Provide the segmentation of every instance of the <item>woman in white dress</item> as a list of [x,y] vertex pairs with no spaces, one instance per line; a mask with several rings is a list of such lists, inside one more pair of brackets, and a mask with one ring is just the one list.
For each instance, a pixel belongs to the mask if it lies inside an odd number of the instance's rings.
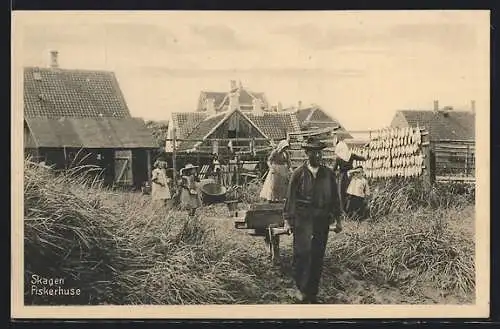
[[162,206],[167,206],[167,202],[171,199],[171,195],[170,190],[168,184],[169,180],[166,174],[167,163],[163,161],[156,161],[154,165],[155,169],[152,172],[152,197],[153,201],[157,202],[162,204]]
[[291,168],[291,164],[290,157],[288,152],[289,144],[287,140],[281,140],[278,145],[271,153],[268,158],[269,171],[266,178],[259,196],[269,202],[283,202],[286,196]]

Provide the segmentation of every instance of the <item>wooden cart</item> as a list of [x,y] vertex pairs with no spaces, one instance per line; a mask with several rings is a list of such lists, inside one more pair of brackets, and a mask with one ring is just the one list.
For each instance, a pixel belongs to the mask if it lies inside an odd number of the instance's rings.
[[238,207],[239,201],[226,201],[227,204],[232,216],[235,220],[234,224],[236,229],[240,229],[253,230],[253,235],[265,237],[264,239],[269,248],[270,256],[273,263],[279,263],[279,249],[280,235],[286,235],[290,233],[284,229],[283,211],[284,205],[283,203],[260,203],[252,204],[248,210],[239,210]]

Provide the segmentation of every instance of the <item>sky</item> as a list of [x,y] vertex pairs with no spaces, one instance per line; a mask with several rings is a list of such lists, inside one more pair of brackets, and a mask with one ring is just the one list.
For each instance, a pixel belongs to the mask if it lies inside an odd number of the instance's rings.
[[230,80],[238,80],[251,91],[264,92],[271,105],[281,102],[284,107],[295,105],[301,100],[304,105],[316,103],[349,130],[377,129],[388,126],[397,109],[432,109],[434,99],[442,104],[469,110],[471,100],[476,100],[476,110],[489,109],[489,11],[335,11],[190,12],[174,12],[15,12],[13,20],[13,34],[18,46],[14,54],[15,60],[23,66],[49,66],[49,50],[58,50],[60,68],[109,70],[115,72],[132,115],[146,119],[168,120],[171,112],[195,111],[200,91],[228,91]]

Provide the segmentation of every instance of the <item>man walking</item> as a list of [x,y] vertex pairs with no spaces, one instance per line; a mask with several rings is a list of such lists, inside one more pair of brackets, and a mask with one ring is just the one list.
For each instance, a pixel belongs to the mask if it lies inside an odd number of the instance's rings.
[[294,170],[290,181],[284,210],[285,228],[293,232],[294,273],[296,285],[299,291],[299,298],[302,303],[317,303],[317,296],[330,224],[336,222],[335,232],[339,233],[342,229],[340,215],[340,207],[336,179],[332,170],[321,163],[322,157],[322,151],[327,145],[311,137],[302,147],[306,152],[308,159],[303,165]]

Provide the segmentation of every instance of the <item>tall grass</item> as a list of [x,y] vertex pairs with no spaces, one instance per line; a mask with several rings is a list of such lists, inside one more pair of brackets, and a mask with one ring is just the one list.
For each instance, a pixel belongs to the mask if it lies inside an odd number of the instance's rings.
[[[138,193],[116,193],[96,185],[80,176],[76,177],[70,172],[56,176],[49,170],[27,161],[25,165],[25,177],[24,194],[25,199],[24,220],[25,272],[25,304],[152,304],[244,303],[250,300],[259,300],[261,293],[247,255],[236,243],[219,239],[211,226],[198,217],[189,218],[183,213],[158,208]],[[80,288],[82,293],[78,296],[38,296],[31,294],[30,278],[32,274],[48,278],[65,278],[65,288]]]
[[423,208],[434,209],[463,208],[475,202],[475,191],[474,187],[466,184],[454,183],[438,183],[434,184],[430,187],[426,187],[425,182],[420,179],[389,179],[371,182],[371,188],[372,194],[369,199],[369,206],[371,217],[375,219],[383,218],[388,215],[393,214],[409,213]]
[[331,259],[331,264],[342,264],[343,267],[355,272],[365,280],[373,281],[379,285],[388,284],[398,288],[408,296],[422,294],[422,289],[428,288],[454,295],[466,300],[475,293],[474,240],[472,232],[474,214],[471,206],[462,211],[451,209],[428,210],[420,209],[416,211],[387,217],[383,222],[373,222],[358,224],[352,223],[349,230],[337,239],[332,239],[330,248],[335,251]]
[[[288,300],[282,293],[284,285],[293,286],[282,272],[270,265],[265,244],[257,238],[244,236],[221,218],[226,213],[225,205],[213,205],[198,210],[198,216],[190,218],[186,213],[160,207],[139,193],[123,193],[104,188],[96,178],[95,168],[77,167],[57,175],[51,171],[27,160],[25,164],[24,197],[25,304],[226,304],[280,302]],[[355,272],[361,279],[378,285],[390,284],[409,296],[422,293],[423,286],[470,299],[474,289],[474,247],[473,230],[463,230],[473,227],[473,190],[446,185],[435,186],[429,195],[418,182],[387,181],[373,184],[374,193],[370,203],[373,220],[366,223],[347,221],[344,233],[330,239],[325,265],[323,291],[330,297],[343,290],[346,295],[359,293],[348,289],[353,280],[342,280],[342,273]],[[80,296],[38,296],[31,294],[30,278],[32,273],[49,278],[65,278],[65,288],[81,288]],[[258,202],[262,182],[255,180],[239,191],[241,199],[246,203]],[[285,244],[283,251],[286,260],[290,251]],[[357,302],[352,295],[344,302]]]

